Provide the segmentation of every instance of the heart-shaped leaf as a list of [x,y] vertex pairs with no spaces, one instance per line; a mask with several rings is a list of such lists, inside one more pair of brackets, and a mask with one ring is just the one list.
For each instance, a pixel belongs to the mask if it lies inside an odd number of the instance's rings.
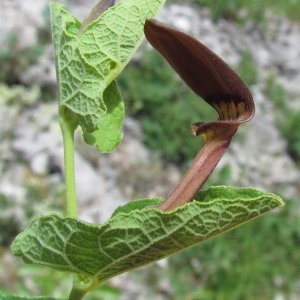
[[55,215],[44,216],[35,221],[22,233],[16,238],[11,247],[14,255],[21,257],[25,262],[45,265],[60,270],[81,274],[90,278],[94,286],[116,275],[153,262],[234,228],[255,218],[273,209],[284,205],[280,197],[270,193],[265,193],[251,188],[239,189],[220,186],[198,193],[196,199],[172,211],[162,211],[146,205],[158,205],[162,199],[141,200],[141,205],[136,202],[130,203],[121,208],[104,225],[93,225],[71,218],[65,218]]

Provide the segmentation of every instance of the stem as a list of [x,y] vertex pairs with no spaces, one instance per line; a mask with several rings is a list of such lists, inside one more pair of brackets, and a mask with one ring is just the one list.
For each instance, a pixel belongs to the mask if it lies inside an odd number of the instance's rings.
[[79,300],[83,299],[83,298],[86,294],[87,292],[83,290],[79,289],[73,287],[70,294],[68,298],[68,300]]
[[170,210],[180,206],[192,199],[209,176],[230,144],[231,138],[223,140],[217,138],[211,140],[207,142],[199,152],[193,162],[190,168],[182,180],[168,197],[159,207],[160,209],[165,210]]
[[61,109],[60,114],[60,125],[62,132],[63,137],[64,153],[64,163],[65,175],[66,191],[67,213],[67,217],[77,218],[77,203],[76,196],[75,179],[74,156],[74,133],[77,126],[73,120],[66,118],[65,110]]
[[73,284],[71,292],[68,298],[68,300],[81,300],[87,293],[96,288],[99,284],[99,282],[92,277],[87,277],[83,275],[78,274],[73,276]]

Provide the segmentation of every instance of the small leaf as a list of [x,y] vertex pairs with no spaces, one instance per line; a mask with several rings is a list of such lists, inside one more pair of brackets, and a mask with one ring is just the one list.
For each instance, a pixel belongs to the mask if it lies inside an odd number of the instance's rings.
[[[90,21],[82,27],[80,22],[67,11],[62,4],[54,2],[50,4],[53,38],[54,42],[60,103],[60,114],[66,114],[71,115],[68,110],[72,112],[76,121],[76,126],[81,125],[87,142],[94,145],[102,152],[113,151],[112,144],[118,145],[122,136],[120,129],[120,121],[123,120],[124,110],[121,103],[121,97],[116,85],[109,86],[119,75],[132,57],[144,37],[143,30],[145,20],[155,15],[166,0],[124,0],[113,6],[109,7],[114,1],[105,1],[100,3],[100,10],[93,12]],[[99,138],[106,131],[109,122],[117,122],[111,125],[109,135]],[[114,109],[117,102],[119,109],[114,110],[114,116],[108,117],[109,113]],[[109,137],[110,141],[106,145],[99,144]]]
[[85,131],[84,136],[86,143],[97,146],[98,151],[105,153],[113,151],[118,145],[121,141],[122,137],[121,127],[124,119],[125,111],[124,103],[121,95],[118,89],[115,81],[113,81],[104,92],[103,97],[104,102],[107,108],[107,114],[98,123],[95,129],[91,132]]
[[[238,189],[221,186],[213,187],[206,191],[197,194],[197,199],[175,210],[167,212],[151,208],[141,210],[137,209],[120,211],[103,225],[93,225],[71,218],[63,218],[56,215],[51,215],[42,217],[33,222],[24,232],[18,235],[11,247],[14,255],[21,257],[25,262],[45,265],[60,270],[77,273],[92,278],[93,285],[98,284],[118,274],[153,262],[234,228],[255,218],[273,209],[284,205],[282,199],[274,194],[262,192],[252,188],[244,189]],[[153,199],[159,203],[159,199]]]

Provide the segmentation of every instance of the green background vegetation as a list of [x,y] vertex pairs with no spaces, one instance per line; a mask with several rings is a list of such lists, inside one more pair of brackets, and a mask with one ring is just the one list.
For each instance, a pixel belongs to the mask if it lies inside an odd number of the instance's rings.
[[243,22],[251,20],[254,21],[265,21],[266,15],[270,12],[275,12],[273,13],[284,15],[293,20],[299,21],[300,15],[300,9],[299,0],[288,0],[284,1],[276,0],[255,0],[251,1],[245,0],[189,0],[182,1],[178,0],[172,0],[169,2],[184,3],[182,2],[196,4],[194,5],[199,6],[208,7],[211,11],[213,19],[216,20],[222,17],[228,19],[230,19]]

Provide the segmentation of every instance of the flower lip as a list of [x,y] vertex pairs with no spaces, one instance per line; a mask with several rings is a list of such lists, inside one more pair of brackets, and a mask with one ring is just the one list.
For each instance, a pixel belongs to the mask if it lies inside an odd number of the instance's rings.
[[244,122],[248,121],[253,117],[255,109],[253,99],[251,93],[240,77],[224,61],[208,48],[200,42],[192,37],[184,33],[169,27],[158,21],[153,19],[148,19],[145,24],[145,34],[147,39],[152,45],[170,64],[178,74],[195,93],[216,109],[219,115],[219,120],[236,120],[240,122]]

